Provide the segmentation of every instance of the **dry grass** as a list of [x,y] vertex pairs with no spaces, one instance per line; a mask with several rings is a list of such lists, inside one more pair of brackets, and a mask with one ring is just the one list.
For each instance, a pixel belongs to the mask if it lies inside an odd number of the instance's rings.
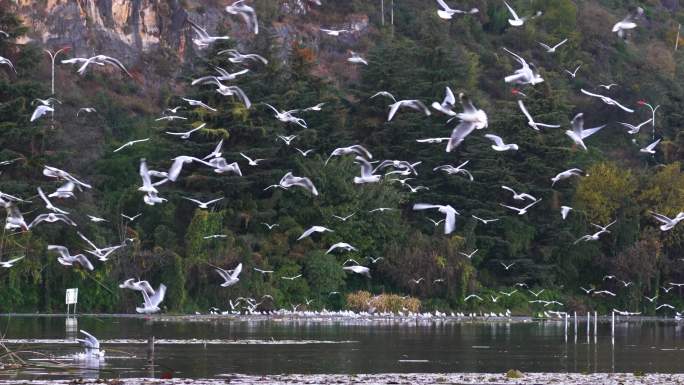
[[370,292],[364,291],[347,294],[347,307],[352,310],[357,311],[368,311],[372,309],[379,312],[390,312],[397,313],[401,311],[419,312],[421,305],[420,299],[410,297],[404,297],[394,294],[381,294],[373,297]]

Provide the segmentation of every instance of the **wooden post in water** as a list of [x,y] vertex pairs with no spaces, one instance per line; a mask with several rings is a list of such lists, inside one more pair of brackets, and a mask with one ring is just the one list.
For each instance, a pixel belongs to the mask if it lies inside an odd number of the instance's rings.
[[385,24],[385,17],[384,4],[384,0],[381,0],[381,25],[384,26]]
[[598,320],[597,311],[595,311],[594,314],[594,336],[597,336],[597,326]]
[[564,322],[564,331],[565,341],[567,344],[568,334],[568,317],[569,317],[567,313],[565,313]]
[[611,336],[614,340],[615,326],[615,313],[613,310],[612,314],[611,329]]
[[587,312],[587,337],[589,337],[590,333],[590,329],[591,321],[590,323],[591,313],[589,312]]
[[574,320],[574,333],[576,337],[577,335],[578,329],[577,318],[577,314],[575,311],[573,316]]

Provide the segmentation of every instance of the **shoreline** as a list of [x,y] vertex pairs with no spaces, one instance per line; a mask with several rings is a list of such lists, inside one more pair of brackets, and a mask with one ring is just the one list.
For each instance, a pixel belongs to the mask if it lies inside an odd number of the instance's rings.
[[175,385],[186,384],[190,385],[253,384],[263,385],[272,384],[330,384],[334,383],[345,384],[409,384],[416,385],[439,384],[474,384],[507,385],[537,384],[544,385],[558,384],[569,385],[643,385],[684,384],[684,374],[647,374],[640,376],[629,373],[592,373],[588,374],[574,373],[522,373],[520,378],[508,378],[505,373],[408,373],[404,374],[392,373],[383,374],[329,375],[322,374],[306,375],[293,374],[289,375],[253,375],[231,374],[220,375],[212,379],[190,379],[186,378],[168,379],[132,378],[102,380],[98,379],[73,379],[45,380],[12,380],[0,379],[0,385],[36,385],[40,384],[63,385],[75,384],[148,385],[162,384]]
[[[147,315],[143,314],[115,313],[84,313],[80,314],[46,313],[0,313],[0,319],[23,318],[110,318],[115,319],[119,318],[140,319],[162,322],[291,322],[303,321],[312,322],[378,323],[390,322],[407,323],[427,323],[431,322],[450,323],[521,323],[544,322],[564,323],[564,318],[540,318],[529,316],[493,317],[489,316],[462,317],[447,315],[438,316],[422,314],[407,315],[369,314],[357,313],[353,314],[325,313],[314,314],[310,313],[236,314],[157,314]],[[657,322],[677,324],[681,322],[669,317],[645,316],[615,316],[615,322]],[[598,322],[604,323],[613,321],[611,316],[598,316]],[[586,323],[586,315],[577,315],[577,322]],[[569,326],[574,321],[572,315],[568,319]],[[593,315],[590,321],[594,322]]]

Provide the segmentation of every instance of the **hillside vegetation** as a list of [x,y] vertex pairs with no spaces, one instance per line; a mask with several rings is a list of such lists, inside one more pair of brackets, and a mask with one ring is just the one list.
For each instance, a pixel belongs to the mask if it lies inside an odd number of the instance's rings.
[[[326,1],[306,14],[281,14],[279,0],[255,0],[261,33],[217,43],[202,51],[191,47],[184,60],[172,55],[155,63],[129,63],[142,73],[133,79],[109,68],[93,68],[80,77],[70,65],[58,65],[56,97],[62,101],[54,114],[30,123],[33,99],[50,96],[50,64],[40,44],[14,44],[27,29],[11,11],[0,9],[0,28],[12,36],[0,39],[0,56],[11,59],[18,73],[0,65],[0,160],[20,159],[0,168],[0,191],[34,201],[18,206],[28,220],[46,211],[35,188],[52,192],[62,184],[41,175],[44,164],[70,171],[93,186],[73,199],[53,201],[77,222],[79,230],[100,246],[130,241],[107,262],[96,262],[94,272],[61,266],[47,244],[65,245],[75,254],[87,247],[71,225],[44,223],[27,232],[2,234],[2,260],[25,256],[14,268],[0,270],[0,310],[5,311],[61,311],[65,288],[79,287],[81,312],[133,312],[140,295],[117,288],[124,279],[134,277],[169,286],[164,307],[171,312],[206,311],[211,305],[224,309],[231,298],[271,294],[275,301],[262,303],[261,311],[315,299],[308,308],[345,308],[346,293],[362,291],[419,297],[423,309],[539,310],[526,289],[493,303],[488,297],[524,281],[533,290],[546,289],[540,298],[562,301],[565,310],[620,308],[654,314],[656,306],[643,298],[660,294],[660,301],[683,307],[680,287],[666,293],[660,287],[684,280],[684,228],[661,231],[652,211],[672,217],[684,209],[682,112],[684,108],[682,50],[674,51],[678,23],[684,16],[671,1],[602,1],[539,0],[511,2],[521,16],[544,12],[517,29],[508,24],[509,13],[501,0],[470,1],[461,8],[479,7],[478,14],[439,19],[436,1],[396,0],[393,26],[387,13],[382,27],[379,0]],[[417,143],[416,138],[448,137],[457,122],[434,110],[431,116],[404,109],[387,123],[388,98],[370,96],[383,89],[402,99],[419,99],[427,105],[443,99],[446,86],[469,95],[489,116],[489,127],[474,131],[453,153],[444,152],[445,144]],[[160,186],[160,195],[169,201],[152,207],[144,204],[138,168],[142,157],[153,170],[167,170],[176,155],[205,157],[223,139],[223,157],[239,163],[243,176],[220,174],[195,164],[185,167],[178,181]],[[337,157],[324,164],[333,148],[362,143],[376,160],[395,159],[421,163],[409,184],[430,187],[415,194],[389,176],[376,184],[354,185],[359,169],[351,156]],[[249,110],[236,98],[221,96],[208,86],[189,86],[192,79],[214,73],[213,65],[234,72],[242,68],[216,52],[239,44],[240,51],[258,53],[269,59],[269,65],[249,64],[250,72],[234,81],[254,102]],[[533,131],[517,105],[519,97],[503,79],[519,67],[504,47],[537,64],[544,83],[519,88],[529,112],[539,121],[563,126]],[[413,203],[449,204],[457,210],[456,231],[448,235],[428,220],[444,218],[437,210],[412,211]],[[565,134],[572,118],[582,111],[587,127],[609,125],[586,140],[587,152],[575,146]],[[268,189],[288,171],[311,178],[321,195],[315,197],[300,189]],[[285,111],[325,103],[322,111],[301,113],[309,128],[279,122],[262,101]],[[501,184],[543,199],[523,216],[499,205],[521,206]],[[623,40],[610,29],[637,4],[646,12]],[[318,27],[347,28],[351,19],[368,18],[368,29],[338,38],[319,33]],[[244,265],[239,284],[225,289],[212,265],[232,270],[239,262]],[[651,118],[651,110],[639,100],[658,106],[654,133],[648,123],[635,136],[617,122],[636,124]],[[581,93],[581,88],[610,96],[636,111],[632,115]],[[520,146],[518,151],[494,152],[484,134],[492,133]],[[465,163],[475,179],[433,171],[438,165]],[[341,266],[349,257],[370,268],[371,278],[342,271]],[[614,220],[618,221],[597,241],[575,243],[577,239]],[[186,121],[155,121],[165,108],[179,106]],[[551,177],[575,166],[587,174],[551,185]],[[617,293],[617,297],[588,297],[579,286],[601,288]],[[142,82],[146,71],[168,74],[167,81],[154,86]],[[338,242],[350,242],[359,251],[325,254],[329,246]],[[185,131],[204,122],[207,126],[184,141],[164,131]],[[335,230],[297,241],[302,232],[315,224]],[[218,109],[216,113],[184,104],[180,97],[199,99]],[[204,200],[225,197],[209,210],[202,210],[183,196]],[[349,50],[367,58],[368,66],[348,63]],[[639,152],[654,139],[662,138],[654,156]],[[553,44],[570,39],[553,54],[546,53],[538,42]],[[293,41],[284,42],[271,31],[289,27]],[[148,137],[152,139],[114,153],[126,141]],[[249,166],[240,154],[267,159],[258,166]],[[463,302],[470,292],[481,294],[485,302]],[[97,113],[75,116],[80,107],[96,107]],[[243,22],[224,13],[224,27]],[[288,147],[276,135],[298,135]],[[574,207],[565,221],[560,216],[560,206]],[[92,223],[85,215],[103,217],[110,222]],[[471,216],[501,219],[486,225]],[[133,222],[121,218],[121,214],[143,214]],[[304,158],[294,148],[315,150]],[[253,267],[275,271],[266,275],[254,272]],[[581,65],[574,79],[565,73]],[[210,234],[226,234],[225,238],[203,239]],[[609,91],[596,86],[617,82]],[[396,210],[369,213],[380,206]],[[332,217],[355,214],[345,222]],[[279,224],[270,231],[263,223]],[[367,257],[384,258],[371,264]],[[282,279],[301,274],[301,280]],[[626,288],[619,280],[634,282]]]

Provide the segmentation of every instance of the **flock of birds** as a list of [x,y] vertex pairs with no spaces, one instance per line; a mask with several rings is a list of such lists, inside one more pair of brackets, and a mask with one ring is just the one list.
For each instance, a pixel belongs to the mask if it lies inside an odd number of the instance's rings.
[[[474,132],[488,127],[488,115],[464,93],[455,94],[447,86],[444,99],[428,106],[418,99],[399,99],[387,91],[376,92],[370,99],[385,98],[391,101],[388,107],[387,122],[391,121],[409,108],[429,116],[435,111],[457,122],[449,137],[417,139],[418,143],[433,144],[446,143],[446,152],[453,152]],[[73,199],[77,193],[93,187],[65,170],[45,165],[43,171],[45,177],[64,182],[54,192],[47,194],[38,186],[37,191],[46,211],[27,223],[18,206],[31,201],[0,192],[0,203],[7,211],[5,230],[30,231],[38,226],[58,222],[77,228],[69,213],[53,204],[51,199]],[[160,185],[177,182],[187,164],[201,165],[218,174],[243,175],[238,161],[229,162],[223,155],[223,139],[212,152],[202,157],[182,155],[174,158],[168,170],[150,170],[145,159],[140,159],[139,170],[143,203],[152,206],[168,201],[160,195]],[[402,160],[373,161],[373,155],[359,143],[334,149],[325,162],[326,166],[334,157],[353,156],[361,171],[352,181],[356,184],[378,183],[390,176],[412,192],[427,190],[427,186],[412,186],[407,182],[418,175],[417,168],[421,163]],[[237,98],[248,109],[254,106],[240,86],[227,84],[249,73],[249,67],[233,73],[215,66],[216,73],[194,79],[191,85],[212,87],[221,95]],[[143,303],[135,311],[146,314],[158,312],[165,296],[166,286],[160,283],[156,290],[147,281],[131,278],[120,284],[120,288],[140,292]],[[535,65],[513,51],[503,48],[520,67],[502,80],[507,84],[530,87],[545,82]],[[77,72],[82,75],[96,67],[112,66],[133,77],[122,62],[115,58],[99,54],[91,57],[75,57],[60,62],[78,66]],[[415,203],[412,210],[435,210],[445,218],[439,220],[429,219],[436,227],[443,223],[444,234],[451,234],[461,213],[449,204]],[[260,103],[280,122],[308,128],[302,113],[323,111],[325,103],[305,108],[283,110],[266,103]],[[507,186],[500,186],[511,195],[512,203],[499,203],[514,215],[524,216],[543,199]],[[587,150],[586,140],[607,125],[585,128],[583,113],[577,113],[572,120],[570,130],[565,131],[572,144],[583,150]],[[277,182],[264,189],[301,189],[317,197],[320,193],[310,178],[288,172]],[[58,255],[58,262],[66,266],[79,265],[88,270],[93,270],[94,266],[86,254],[72,254],[67,246],[49,245],[47,250]],[[240,16],[255,35],[259,33],[257,14],[244,0],[240,0],[224,8],[228,14]],[[103,263],[133,240],[128,240],[116,245],[100,247],[79,231],[78,235],[89,247],[85,252]],[[229,36],[213,36],[202,26],[188,19],[194,34],[193,43],[199,48],[206,48],[216,42],[228,40]],[[518,89],[514,88],[520,110],[530,128],[540,132],[546,128],[561,128],[560,124],[540,123],[529,113],[524,102],[526,95]],[[269,62],[263,56],[229,49],[217,53],[226,56],[231,63],[244,65]],[[33,122],[55,112],[61,102],[52,96],[46,99],[36,99],[37,105],[29,120]],[[637,8],[611,29],[622,39],[635,27],[644,10]],[[241,263],[231,269],[213,267],[224,281],[220,286],[229,287],[239,283],[243,268]],[[370,258],[371,265],[364,266],[351,258],[344,262],[342,270],[370,278],[372,264],[380,262],[381,258]],[[497,152],[520,151],[520,146],[490,132],[483,136],[492,142],[491,148]],[[439,17],[445,19],[478,13],[478,9],[460,10],[452,8],[442,0],[437,0]],[[472,181],[474,176],[466,168],[468,160],[458,165],[440,165],[432,170],[450,175],[461,175]],[[582,89],[582,94],[630,114],[634,111],[611,97]],[[598,231],[578,237],[575,243],[598,241],[617,222],[613,221],[605,225],[591,223]],[[509,24],[514,28],[544,14],[540,11],[522,18],[506,1],[502,0],[510,14]],[[653,218],[661,223],[660,229],[668,232],[684,219],[684,211],[672,218],[653,212]],[[578,168],[570,168],[550,178],[551,186],[570,178],[582,177],[585,172]],[[236,302],[230,301],[231,313],[240,311],[239,303],[243,303],[247,312],[256,312],[260,303],[253,299],[240,298]],[[638,124],[622,123],[631,135],[637,134],[643,126],[650,123],[655,131],[655,108],[643,101],[639,101],[652,109],[653,118]],[[186,106],[165,109],[157,121],[188,120],[178,112]],[[86,339],[82,340],[88,355],[100,355],[99,344],[93,336],[84,331]],[[527,289],[536,299],[529,301],[544,306],[565,306],[557,300],[540,298],[544,288],[537,292]],[[183,132],[166,131],[167,135],[186,141],[206,125],[202,124]],[[335,230],[315,224],[302,233],[298,240]],[[351,243],[340,242],[330,246],[326,253],[358,251]],[[208,209],[224,198],[203,201],[190,197],[183,197],[201,209]],[[545,53],[551,55],[562,49],[568,38],[554,45],[539,42]],[[527,286],[519,282],[516,289],[488,297],[495,304],[502,296],[511,297]],[[216,112],[215,108],[199,100],[181,98],[189,106]],[[321,32],[333,38],[353,31],[349,29],[320,28]],[[352,52],[347,62],[357,65],[369,65],[360,53]],[[153,139],[132,139],[113,151],[118,152]],[[583,291],[596,296],[616,296],[612,291],[592,288]],[[239,153],[249,167],[259,167],[263,159],[252,159],[248,154]],[[660,138],[641,149],[641,153],[654,154]],[[279,135],[278,139],[289,147],[297,135]],[[472,215],[473,219],[486,225],[496,222],[501,218],[482,218]],[[8,269],[24,257],[0,262],[0,266]],[[465,297],[465,301],[486,301],[474,292]],[[574,208],[563,205],[560,212],[564,220]],[[0,56],[0,65],[6,65],[16,72],[10,60]],[[94,107],[82,107],[76,114],[97,112]],[[580,65],[573,71],[565,70],[573,80],[578,75]],[[107,222],[105,218],[89,215],[91,222]],[[369,212],[380,213],[396,208],[380,207]],[[503,270],[508,271],[515,267],[516,263],[502,264]],[[304,150],[297,148],[298,153],[305,157],[315,149]],[[334,217],[345,222],[356,213]],[[260,274],[273,274],[271,270],[253,268]],[[122,214],[130,223],[142,214],[130,216]],[[608,92],[617,84],[599,85]],[[414,278],[411,282],[416,285],[423,283],[424,278]],[[226,237],[221,234],[209,234],[206,239]],[[478,250],[462,254],[470,260]],[[263,223],[270,231],[280,225]],[[301,274],[281,279],[292,280],[302,278]],[[671,283],[664,291],[684,284]],[[660,304],[657,309],[674,307],[667,304]],[[651,302],[658,300],[656,296],[646,298]],[[437,279],[432,282],[437,284],[445,280]],[[626,288],[632,283],[622,281]],[[608,275],[606,281],[616,278]],[[460,105],[462,112],[455,110]]]

